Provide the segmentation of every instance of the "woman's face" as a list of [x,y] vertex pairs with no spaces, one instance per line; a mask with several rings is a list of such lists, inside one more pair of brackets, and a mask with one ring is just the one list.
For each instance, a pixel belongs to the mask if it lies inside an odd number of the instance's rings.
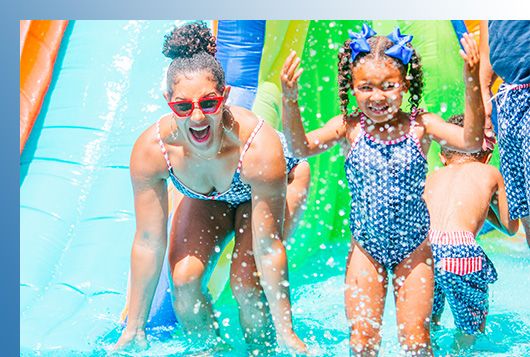
[[381,60],[366,60],[365,62],[357,64],[353,69],[353,88],[359,109],[372,120],[377,123],[382,123],[393,119],[401,106],[404,94],[407,90],[407,84],[399,70],[394,65],[387,61]]
[[221,138],[222,128],[223,107],[227,96],[227,89],[222,94],[217,90],[217,84],[210,73],[206,71],[200,71],[181,74],[176,76],[168,92],[164,94],[168,102],[175,113],[178,129],[192,146],[202,151],[208,151],[213,148],[218,148],[218,142]]

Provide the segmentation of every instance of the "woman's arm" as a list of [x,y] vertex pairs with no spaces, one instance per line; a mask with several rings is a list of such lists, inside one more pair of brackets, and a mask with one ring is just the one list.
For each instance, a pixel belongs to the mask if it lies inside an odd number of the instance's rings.
[[267,299],[277,334],[278,342],[292,352],[303,353],[307,352],[307,347],[296,335],[293,330],[286,250],[283,244],[283,230],[285,211],[287,181],[285,160],[281,144],[277,135],[271,127],[264,126],[256,138],[243,163],[242,178],[252,186],[252,239],[254,255],[261,283]]
[[282,69],[281,80],[283,93],[282,98],[282,118],[283,128],[289,148],[294,154],[297,157],[303,158],[315,155],[325,151],[336,144],[340,140],[345,137],[345,126],[341,117],[336,117],[331,120],[323,127],[306,134],[304,129],[298,104],[298,79],[302,73],[302,69],[297,70],[300,63],[300,59],[293,50],[286,60]]
[[460,53],[465,62],[464,68],[465,94],[465,103],[464,124],[463,128],[446,122],[437,115],[429,113],[422,115],[422,120],[427,134],[442,145],[457,150],[465,152],[474,152],[480,150],[482,146],[484,137],[484,108],[480,89],[479,74],[479,65],[480,59],[477,45],[472,35],[465,34],[461,41],[464,49]]
[[[130,167],[131,177],[134,195],[134,202],[136,218],[136,230],[132,247],[131,258],[131,271],[127,325],[114,349],[141,349],[146,347],[145,332],[145,326],[162,267],[167,243],[167,214],[168,210],[166,181],[157,170],[158,156],[154,160],[146,148],[147,143],[144,134],[136,143],[131,156]],[[162,153],[154,151],[154,156]]]

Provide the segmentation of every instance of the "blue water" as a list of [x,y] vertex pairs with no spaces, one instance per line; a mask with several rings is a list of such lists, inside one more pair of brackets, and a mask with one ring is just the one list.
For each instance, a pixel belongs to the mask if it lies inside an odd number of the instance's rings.
[[[500,235],[493,238],[489,237],[480,241],[498,271],[499,279],[490,289],[490,310],[485,331],[470,348],[462,349],[455,347],[455,329],[449,307],[447,305],[441,320],[442,326],[439,330],[432,332],[435,356],[530,356],[530,306],[528,297],[530,292],[530,250],[521,237],[508,239]],[[347,249],[347,243],[340,244],[334,246],[324,247],[301,266],[291,270],[291,281],[295,329],[306,342],[317,356],[348,356],[348,330],[344,310],[343,284]],[[215,356],[245,356],[241,332],[238,326],[237,308],[232,303],[217,307],[221,312],[220,318],[221,334],[233,348],[230,352],[216,353]],[[380,356],[397,356],[400,352],[397,337],[396,316],[392,293],[389,289],[382,330],[383,334]],[[141,355],[152,356],[166,356],[187,354],[195,350],[200,350],[200,346],[190,346],[181,338],[160,341],[152,336],[150,349]],[[102,343],[101,348],[109,347]],[[278,352],[278,356],[286,355]]]

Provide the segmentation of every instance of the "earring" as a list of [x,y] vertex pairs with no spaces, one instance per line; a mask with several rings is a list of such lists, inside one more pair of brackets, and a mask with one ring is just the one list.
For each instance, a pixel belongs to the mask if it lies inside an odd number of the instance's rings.
[[224,114],[226,113],[226,115],[230,117],[230,128],[226,128],[224,124],[224,120],[221,121],[222,126],[225,131],[230,131],[233,129],[234,125],[234,118],[230,110],[225,106],[224,108],[223,106],[223,120],[225,116]]

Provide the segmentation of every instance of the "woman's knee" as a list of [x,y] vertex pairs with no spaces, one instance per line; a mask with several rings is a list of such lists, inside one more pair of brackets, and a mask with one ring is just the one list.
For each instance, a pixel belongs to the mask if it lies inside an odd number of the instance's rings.
[[201,281],[204,275],[205,271],[205,266],[199,258],[191,256],[186,256],[178,261],[173,265],[172,274],[171,273],[172,278],[173,286],[176,291],[183,291],[188,290],[192,288],[197,285],[201,286]]

